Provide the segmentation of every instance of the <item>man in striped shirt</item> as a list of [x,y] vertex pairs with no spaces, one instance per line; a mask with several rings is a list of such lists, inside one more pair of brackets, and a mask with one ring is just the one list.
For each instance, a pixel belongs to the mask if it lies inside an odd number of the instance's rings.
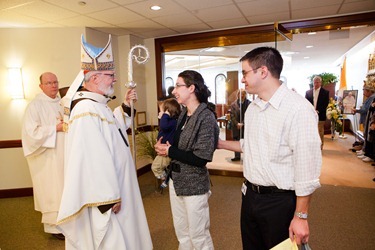
[[269,249],[288,238],[295,241],[299,244],[307,243],[309,238],[308,215],[308,210],[312,194],[320,185],[319,179],[322,161],[320,146],[321,142],[318,131],[318,117],[313,107],[306,99],[289,89],[279,81],[283,65],[283,60],[280,54],[276,49],[268,47],[260,47],[249,52],[241,58],[243,76],[242,81],[245,85],[245,90],[250,94],[257,94],[258,98],[250,104],[245,114],[245,127],[244,138],[239,141],[219,141],[218,148],[226,149],[244,153],[244,174],[245,180],[242,188],[241,229],[243,249]]

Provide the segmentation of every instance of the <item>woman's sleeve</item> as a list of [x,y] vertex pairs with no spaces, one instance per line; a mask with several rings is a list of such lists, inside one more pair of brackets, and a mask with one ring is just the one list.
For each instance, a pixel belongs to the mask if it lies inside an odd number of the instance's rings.
[[187,151],[181,150],[174,146],[172,146],[169,148],[168,155],[169,157],[173,159],[175,159],[179,161],[187,164],[196,166],[200,167],[204,167],[206,165],[208,161],[201,158],[195,155],[194,154],[192,151]]
[[199,121],[200,123],[197,129],[195,140],[192,151],[185,151],[181,150],[174,146],[170,146],[168,154],[171,158],[182,162],[190,165],[201,166],[201,167],[205,166],[208,162],[212,161],[213,155],[216,148],[219,131],[218,126],[215,119],[213,115],[212,116],[204,114],[201,114],[204,118]]

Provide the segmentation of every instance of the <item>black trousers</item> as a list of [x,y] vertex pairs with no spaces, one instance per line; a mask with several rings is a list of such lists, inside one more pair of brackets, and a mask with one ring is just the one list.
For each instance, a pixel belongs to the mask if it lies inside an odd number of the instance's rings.
[[247,188],[246,195],[242,195],[241,218],[241,232],[243,248],[245,250],[268,250],[288,238],[289,238],[289,227],[294,215],[296,203],[296,196],[294,192],[278,193],[259,194],[251,190],[251,188]]
[[[232,133],[232,138],[234,141],[240,141],[239,130],[236,134],[238,135],[233,135],[235,133]],[[239,152],[234,152],[234,158],[242,159],[241,158],[241,153]],[[243,137],[243,131],[242,133],[242,139]]]

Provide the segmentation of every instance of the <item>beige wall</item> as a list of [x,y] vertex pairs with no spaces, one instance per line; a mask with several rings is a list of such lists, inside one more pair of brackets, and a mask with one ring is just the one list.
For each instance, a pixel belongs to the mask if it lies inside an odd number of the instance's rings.
[[[77,73],[79,68],[80,49],[79,42],[80,35],[85,30],[76,28],[68,29],[57,28],[53,29],[0,29],[0,108],[0,116],[4,119],[0,126],[0,140],[11,140],[20,139],[21,131],[21,122],[24,110],[27,104],[40,92],[39,86],[39,75],[45,71],[51,71],[56,73],[59,79],[61,87],[68,86]],[[8,92],[7,77],[7,67],[22,67],[25,95],[26,99],[22,100],[12,100]]]
[[[357,108],[360,108],[363,102],[363,79],[365,81],[368,70],[368,63],[369,55],[375,52],[375,31],[363,39],[346,53],[346,77],[347,89],[358,90],[357,103]],[[357,114],[354,116],[349,114],[344,116],[351,121],[351,127],[352,131],[357,131],[359,126],[358,126],[360,114]],[[340,84],[339,82],[336,86],[339,88]]]
[[[40,90],[38,86],[39,82],[39,75],[45,71],[51,71],[56,73],[62,86],[68,86],[77,73],[77,68],[79,69],[80,48],[79,43],[80,34],[85,32],[83,28],[74,28],[64,29],[60,28],[32,29],[21,29],[0,29],[0,116],[3,120],[0,124],[0,140],[17,140],[21,138],[22,117],[27,104],[31,101]],[[0,189],[6,189],[28,187],[32,186],[27,164],[21,148],[13,149],[0,149]],[[7,83],[7,67],[22,67],[25,95],[25,100],[12,100],[9,95]]]
[[146,107],[148,119],[147,118],[147,123],[151,125],[158,125],[158,116],[157,97],[156,74],[155,52],[154,39],[147,39],[144,41],[144,45],[149,49],[150,55],[150,59],[146,65],[145,74],[146,81],[145,82],[145,89],[148,89],[147,90],[144,97],[147,101],[146,103],[147,107]]
[[[85,34],[87,42],[102,48],[108,39],[108,34],[85,28],[44,28],[42,29],[0,29],[0,116],[3,120],[0,124],[0,140],[16,140],[21,139],[21,126],[23,113],[27,105],[40,90],[38,86],[38,76],[45,71],[53,71],[59,76],[60,87],[69,86],[76,76],[80,68],[80,34]],[[117,84],[115,86],[115,93],[118,98],[109,104],[113,108],[122,102],[125,91],[124,85],[128,80],[128,53],[131,47],[137,44],[144,44],[148,49],[151,57],[145,65],[138,65],[133,61],[133,79],[137,83],[138,101],[135,106],[138,111],[146,111],[147,124],[158,125],[157,112],[157,106],[155,60],[154,39],[142,40],[133,36],[112,36],[112,47],[115,59]],[[13,149],[0,149],[0,190],[7,189],[28,187],[32,186],[28,168],[21,148]],[[360,96],[362,93],[362,81],[366,75],[368,54],[375,50],[374,33],[360,43],[360,48],[366,47],[347,54],[348,88],[353,84],[355,89],[359,89]],[[7,67],[17,67],[23,68],[26,99],[22,100],[11,100],[7,90]],[[356,57],[362,53],[360,67]],[[138,165],[143,163],[139,160]]]
[[[59,77],[60,87],[69,86],[80,70],[80,44],[81,34],[85,35],[86,41],[98,47],[102,47],[108,42],[108,34],[85,28],[41,28],[39,29],[0,29],[0,116],[3,120],[0,124],[0,140],[21,140],[22,117],[27,104],[40,92],[38,79],[40,74],[46,71],[52,71]],[[32,186],[28,167],[21,148],[0,149],[0,190],[7,189],[28,187]],[[150,61],[145,65],[133,65],[133,79],[138,83],[137,88],[139,99],[135,106],[138,111],[146,111],[147,117],[149,107],[155,115],[156,91],[155,81],[154,48],[153,39],[149,39],[146,45],[149,49],[151,57]],[[127,56],[132,45],[145,43],[141,39],[131,36],[112,37],[112,45],[116,66],[117,83],[115,89],[116,99],[109,104],[113,108],[122,102],[125,91],[124,85],[127,81]],[[22,67],[26,99],[22,100],[12,100],[7,90],[7,67]],[[148,117],[147,123],[151,123]]]

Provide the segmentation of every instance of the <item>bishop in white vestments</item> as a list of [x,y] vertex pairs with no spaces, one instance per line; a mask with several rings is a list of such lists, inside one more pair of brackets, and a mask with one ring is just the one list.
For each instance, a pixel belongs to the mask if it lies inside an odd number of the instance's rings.
[[125,96],[123,105],[113,111],[106,105],[114,91],[113,86],[116,81],[114,73],[114,67],[110,40],[104,49],[94,48],[82,40],[82,67],[84,75],[83,86],[78,80],[78,92],[75,81],[68,91],[67,96],[72,101],[63,100],[70,105],[66,140],[65,163],[65,178],[64,189],[58,219],[58,227],[66,238],[66,249],[82,249],[86,250],[97,249],[124,249],[145,250],[152,249],[152,243],[144,209],[138,184],[136,172],[127,137],[126,130],[130,124],[130,115],[129,103],[137,98],[135,90],[127,90]]

